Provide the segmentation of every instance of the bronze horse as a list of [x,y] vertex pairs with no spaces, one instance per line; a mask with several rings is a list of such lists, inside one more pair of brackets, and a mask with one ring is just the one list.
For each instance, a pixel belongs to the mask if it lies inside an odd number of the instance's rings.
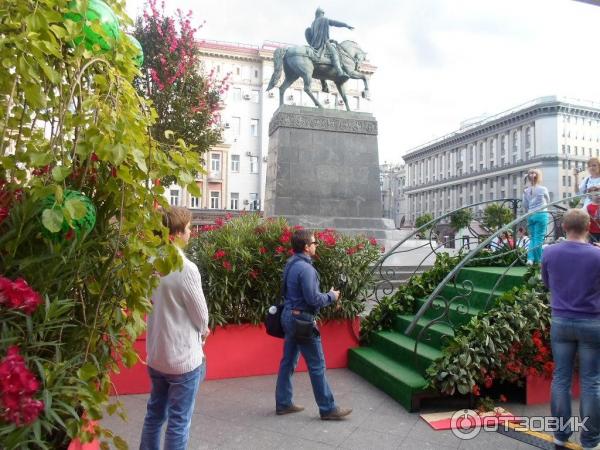
[[310,89],[312,78],[321,80],[323,91],[328,92],[326,80],[330,80],[334,82],[340,95],[344,102],[347,110],[351,111],[348,102],[344,89],[344,85],[348,79],[363,79],[364,85],[363,98],[368,98],[369,90],[366,75],[359,71],[359,64],[365,60],[366,54],[355,42],[347,40],[338,44],[341,66],[348,76],[339,77],[329,61],[315,62],[315,50],[308,46],[302,46],[276,49],[274,55],[274,71],[266,91],[273,89],[280,79],[282,67],[286,78],[279,88],[280,106],[284,104],[284,92],[299,78],[303,78],[304,90],[319,109],[323,107]]

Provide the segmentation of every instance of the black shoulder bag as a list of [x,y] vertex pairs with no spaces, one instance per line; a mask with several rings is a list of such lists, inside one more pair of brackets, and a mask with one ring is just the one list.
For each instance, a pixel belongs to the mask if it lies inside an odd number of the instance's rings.
[[283,277],[280,291],[281,299],[281,303],[277,305],[272,305],[268,311],[264,323],[268,335],[279,338],[284,338],[285,334],[281,322],[281,317],[284,306],[285,295],[287,287],[287,276],[292,266],[300,259],[298,258],[289,266]]

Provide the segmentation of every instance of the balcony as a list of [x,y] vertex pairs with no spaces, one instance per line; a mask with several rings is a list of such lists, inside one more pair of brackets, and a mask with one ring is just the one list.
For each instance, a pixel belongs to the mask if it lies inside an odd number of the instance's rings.
[[209,171],[207,175],[207,177],[208,181],[217,182],[222,181],[222,172],[220,171]]

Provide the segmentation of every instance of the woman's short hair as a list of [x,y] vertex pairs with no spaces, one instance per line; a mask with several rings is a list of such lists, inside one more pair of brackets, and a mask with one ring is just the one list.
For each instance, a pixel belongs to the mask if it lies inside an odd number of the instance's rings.
[[166,209],[163,207],[162,212],[163,215],[162,220],[163,225],[169,229],[169,234],[174,235],[178,233],[183,233],[187,225],[191,222],[192,216],[191,212],[187,208],[175,206],[171,206]]
[[587,162],[587,166],[589,166],[595,163],[596,164],[600,166],[600,159],[596,157],[591,157]]
[[562,226],[565,232],[572,232],[578,234],[584,234],[588,230],[590,222],[590,218],[587,212],[580,208],[573,208],[568,210],[563,216],[562,222]]
[[302,253],[306,245],[310,245],[313,239],[313,235],[314,235],[313,231],[305,229],[297,230],[293,233],[291,240],[292,248],[295,253]]

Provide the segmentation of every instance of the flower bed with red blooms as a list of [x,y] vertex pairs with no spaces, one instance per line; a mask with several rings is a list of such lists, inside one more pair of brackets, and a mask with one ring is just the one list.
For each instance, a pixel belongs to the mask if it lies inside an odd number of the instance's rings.
[[443,356],[427,369],[430,385],[443,393],[451,395],[456,392],[480,396],[500,382],[515,383],[522,386],[526,380],[542,378],[550,379],[554,368],[551,351],[549,333],[550,311],[547,292],[540,280],[538,269],[532,269],[527,273],[525,285],[505,293],[499,298],[496,305],[458,329],[454,337],[443,351]]
[[[214,225],[205,226],[200,229],[198,236],[190,241],[189,255],[199,265],[203,278],[203,284],[210,312],[212,325],[241,324],[258,324],[263,322],[268,307],[279,302],[281,277],[286,260],[292,255],[291,238],[296,227],[289,226],[284,219],[262,219],[256,214],[247,214],[234,219],[229,216],[216,221]],[[315,237],[318,243],[314,264],[319,273],[322,291],[327,291],[332,287],[341,288],[341,308],[324,308],[320,315],[321,320],[355,318],[364,308],[364,291],[371,279],[370,266],[379,258],[381,250],[374,238],[342,235],[331,229],[315,230]],[[339,274],[344,274],[348,281],[342,287]]]

